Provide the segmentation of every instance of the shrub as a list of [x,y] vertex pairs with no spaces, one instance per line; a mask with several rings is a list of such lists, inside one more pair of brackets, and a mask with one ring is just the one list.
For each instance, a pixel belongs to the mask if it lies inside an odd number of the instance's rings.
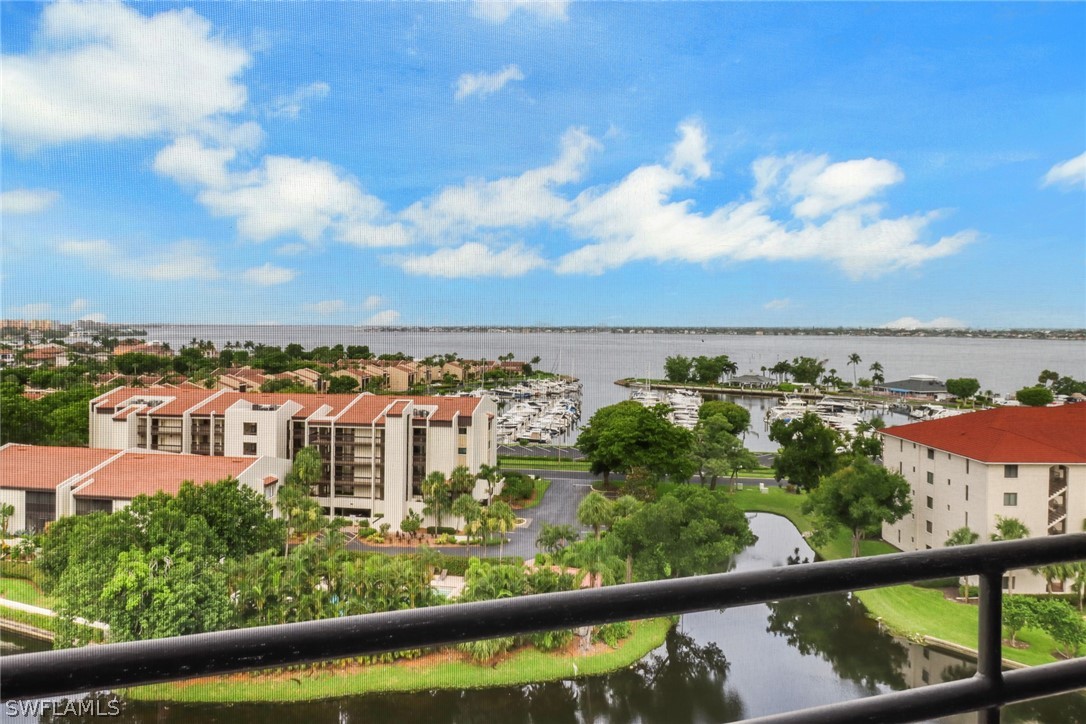
[[603,625],[597,628],[593,634],[593,639],[604,643],[613,648],[617,648],[619,642],[632,634],[632,627],[629,622],[623,621]]
[[530,498],[534,491],[535,483],[533,479],[523,474],[515,472],[507,472],[505,475],[505,481],[502,490],[502,497],[517,500],[521,500]]
[[529,634],[525,639],[537,649],[545,652],[557,650],[563,648],[569,644],[573,637],[573,631],[568,629],[563,630],[539,632]]

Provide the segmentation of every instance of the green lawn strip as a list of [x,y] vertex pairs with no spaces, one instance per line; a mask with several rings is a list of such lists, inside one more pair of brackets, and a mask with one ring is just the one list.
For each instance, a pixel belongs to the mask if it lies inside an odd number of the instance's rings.
[[[976,607],[947,600],[940,590],[924,588],[913,585],[902,585],[855,592],[873,617],[879,618],[892,632],[914,639],[917,635],[927,635],[973,649],[977,646],[978,616]],[[732,499],[743,511],[775,513],[787,517],[802,533],[812,529],[811,519],[800,511],[805,496],[771,488],[766,494],[756,490],[742,490],[732,495]],[[1026,664],[1048,663],[1056,660],[1050,653],[1056,645],[1048,635],[1036,630],[1026,630],[1018,637],[1032,646],[1027,649],[1004,648],[1003,657]],[[851,557],[851,537],[846,531],[842,531],[825,545],[815,548],[826,561]],[[882,540],[863,540],[860,547],[861,557],[897,552],[896,548]]]
[[26,604],[52,609],[55,602],[53,598],[44,594],[37,585],[26,579],[2,577],[0,581],[0,597]]
[[590,470],[590,463],[583,460],[561,460],[551,457],[519,457],[500,456],[498,460],[499,466],[504,469],[536,469],[586,472]]
[[[855,592],[871,615],[880,619],[893,633],[913,639],[923,636],[930,636],[973,649],[977,647],[978,607],[946,600],[941,591],[907,585],[889,587]],[[1008,659],[1030,665],[1049,663],[1057,660],[1050,654],[1057,646],[1050,636],[1038,630],[1027,629],[1019,634],[1018,639],[1031,645],[1028,649],[1018,649],[1003,645],[1003,656]]]
[[56,618],[4,607],[0,607],[0,619],[24,624],[48,631],[55,631]]
[[540,478],[535,481],[535,487],[533,497],[519,507],[520,510],[533,508],[539,505],[542,501],[552,482],[544,478]]
[[503,658],[495,665],[477,664],[461,661],[422,665],[407,662],[369,665],[360,670],[347,671],[325,668],[272,677],[257,673],[245,678],[225,677],[170,684],[160,684],[126,690],[123,696],[136,700],[219,703],[303,701],[371,693],[397,693],[446,689],[466,689],[511,686],[607,673],[628,667],[662,644],[673,622],[669,619],[652,619],[634,624],[634,633],[616,649],[586,656],[541,652],[529,646]]

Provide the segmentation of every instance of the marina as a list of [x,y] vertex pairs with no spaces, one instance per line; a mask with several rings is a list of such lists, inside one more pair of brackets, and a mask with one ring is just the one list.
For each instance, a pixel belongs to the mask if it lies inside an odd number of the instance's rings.
[[526,380],[512,386],[474,390],[466,394],[472,396],[489,396],[498,404],[499,414],[495,421],[498,444],[521,443],[547,444],[561,439],[580,424],[582,384],[574,378],[562,378]]
[[630,395],[631,400],[638,402],[647,407],[652,407],[658,404],[665,404],[669,409],[667,419],[677,426],[692,430],[698,422],[698,411],[703,401],[702,395],[698,392],[685,389],[667,390],[655,390],[648,386],[641,386],[633,389]]

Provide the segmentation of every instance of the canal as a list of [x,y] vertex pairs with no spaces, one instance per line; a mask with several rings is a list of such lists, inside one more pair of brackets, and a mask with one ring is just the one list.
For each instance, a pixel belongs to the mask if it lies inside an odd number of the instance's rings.
[[[973,676],[975,665],[962,657],[891,637],[867,617],[860,601],[844,593],[684,615],[663,645],[632,668],[607,675],[518,687],[340,698],[300,704],[190,705],[122,702],[119,722],[195,724],[205,722],[309,724],[316,722],[399,722],[507,724],[622,723],[660,724],[725,722]],[[768,514],[752,514],[751,525],[760,540],[735,558],[732,570],[752,570],[812,560],[812,551],[788,519]],[[1072,694],[1005,708],[1003,722],[1086,722],[1086,695]],[[954,724],[973,723],[977,718],[971,714],[942,720]],[[6,635],[7,649],[16,640]]]

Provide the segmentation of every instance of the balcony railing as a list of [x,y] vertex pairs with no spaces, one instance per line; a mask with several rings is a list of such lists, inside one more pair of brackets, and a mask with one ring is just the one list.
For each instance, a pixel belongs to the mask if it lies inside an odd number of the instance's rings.
[[979,710],[981,722],[999,722],[1001,705],[1086,688],[1086,659],[1075,659],[1003,673],[1001,666],[1001,579],[1005,571],[1086,558],[1086,533],[1058,536],[704,576],[315,621],[6,657],[0,675],[0,691],[5,700],[51,696],[457,643],[472,640],[745,605],[769,601],[967,575],[980,575],[978,669],[975,677],[761,718],[756,722],[904,722]]

